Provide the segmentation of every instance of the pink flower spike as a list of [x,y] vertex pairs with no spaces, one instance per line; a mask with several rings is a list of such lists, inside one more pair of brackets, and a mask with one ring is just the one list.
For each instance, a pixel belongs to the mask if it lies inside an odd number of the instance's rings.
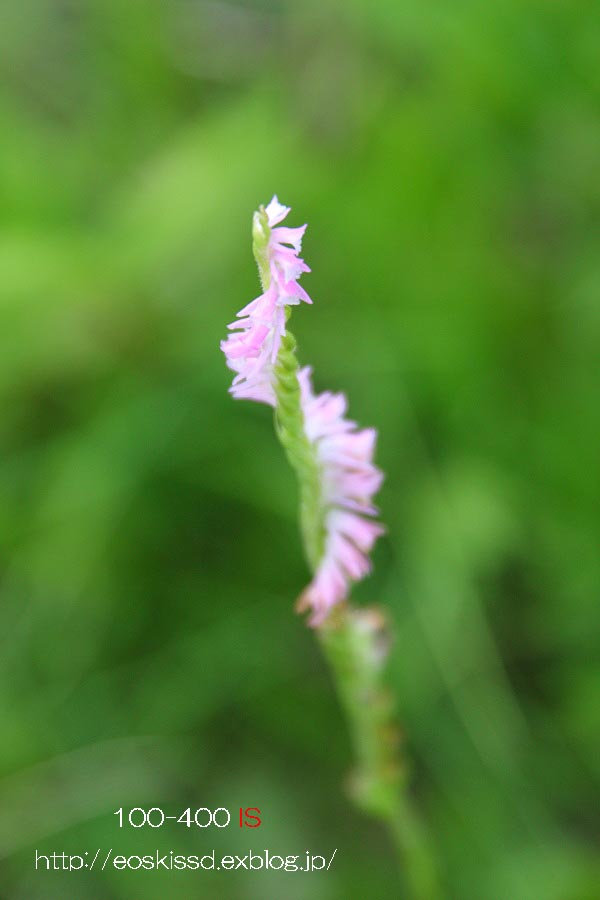
[[254,214],[252,231],[254,253],[264,291],[240,310],[235,321],[228,325],[228,336],[220,343],[228,366],[235,374],[229,391],[235,398],[246,399],[277,407],[276,427],[278,435],[298,476],[303,491],[302,526],[306,550],[315,575],[299,600],[299,609],[310,612],[309,625],[321,625],[335,606],[345,602],[353,583],[365,577],[371,570],[369,554],[384,529],[374,518],[379,514],[372,501],[383,480],[383,474],[373,461],[377,436],[374,428],[360,429],[355,422],[347,418],[347,400],[345,394],[326,391],[318,395],[313,392],[310,367],[298,370],[292,342],[280,353],[290,306],[313,302],[299,282],[299,278],[310,269],[299,255],[306,226],[292,228],[280,225],[290,212],[275,195],[266,208],[260,207]]

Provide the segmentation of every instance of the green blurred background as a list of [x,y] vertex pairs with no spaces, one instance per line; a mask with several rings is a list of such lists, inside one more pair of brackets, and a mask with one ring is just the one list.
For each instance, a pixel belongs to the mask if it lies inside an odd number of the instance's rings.
[[[291,609],[307,578],[296,527],[295,488],[264,406],[233,401],[219,343],[236,311],[259,292],[250,243],[251,211],[275,193],[293,208],[289,224],[309,223],[303,254],[314,271],[303,282],[316,302],[293,313],[302,361],[314,364],[316,387],[347,390],[353,418],[380,429],[378,461],[388,475],[379,499],[389,533],[375,551],[376,573],[355,591],[356,601],[385,603],[396,625],[390,670],[413,766],[413,790],[432,828],[448,897],[460,900],[593,900],[600,897],[598,786],[600,778],[599,530],[600,158],[600,8],[593,1],[504,0],[499,4],[366,0],[303,2],[168,0],[4,0],[0,17],[0,278],[1,312],[0,883],[1,900],[124,900],[176,898],[393,898],[401,896],[392,846],[381,827],[353,811],[342,790],[351,755],[345,727],[312,634]],[[274,853],[338,853],[328,874],[34,872],[34,852],[95,852],[97,846],[119,852],[237,853],[267,847]],[[159,805],[171,814],[195,806],[260,806],[265,824],[255,832],[117,828],[116,808]]]

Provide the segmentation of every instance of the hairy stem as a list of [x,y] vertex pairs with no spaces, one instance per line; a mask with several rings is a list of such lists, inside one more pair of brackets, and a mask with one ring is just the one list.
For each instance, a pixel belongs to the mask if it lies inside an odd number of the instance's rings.
[[395,720],[393,699],[383,680],[382,671],[388,649],[389,635],[383,614],[375,608],[357,609],[348,606],[335,611],[317,631],[319,640],[330,666],[339,698],[347,719],[352,738],[356,760],[356,768],[350,783],[350,793],[356,805],[385,823],[397,849],[408,896],[414,900],[437,900],[440,896],[434,859],[427,833],[413,805],[408,789],[408,775],[401,751],[399,729]]
[[321,498],[321,477],[320,468],[312,445],[306,435],[300,397],[300,387],[297,376],[298,364],[295,352],[296,341],[288,330],[282,339],[275,368],[277,405],[275,412],[275,429],[289,461],[297,476],[300,493],[300,525],[306,557],[311,571],[315,571],[324,551],[325,531]]

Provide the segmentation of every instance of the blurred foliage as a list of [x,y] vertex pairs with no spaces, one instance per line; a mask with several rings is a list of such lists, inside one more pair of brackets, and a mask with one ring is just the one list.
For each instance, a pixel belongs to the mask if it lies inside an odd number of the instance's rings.
[[[315,366],[317,388],[347,389],[355,418],[380,430],[379,461],[388,476],[380,498],[389,533],[376,552],[376,573],[356,591],[357,601],[388,605],[397,635],[390,670],[414,767],[415,792],[431,824],[449,897],[461,900],[592,900],[600,895],[597,855],[600,715],[599,403],[600,10],[593,0],[504,0],[500,4],[347,0],[297,3],[263,0],[6,0],[0,18],[0,307],[1,483],[0,895],[11,900],[178,898],[397,898],[396,866],[385,834],[349,807],[340,785],[351,760],[347,734],[312,636],[291,608],[307,577],[296,531],[294,482],[274,438],[268,409],[232,401],[218,342],[228,321],[258,290],[249,236],[251,211],[275,192],[293,207],[292,224],[310,223],[304,247],[314,305],[293,314],[302,358]],[[273,853],[339,852],[330,872],[321,874],[35,873],[33,850],[79,852],[99,846],[123,851],[271,848]],[[266,823],[257,833],[117,830],[113,810],[127,806],[260,806]]]

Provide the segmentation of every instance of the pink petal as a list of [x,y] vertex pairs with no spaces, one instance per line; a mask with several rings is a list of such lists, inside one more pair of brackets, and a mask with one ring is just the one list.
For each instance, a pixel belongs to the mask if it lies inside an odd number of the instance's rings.
[[280,204],[276,195],[274,195],[272,199],[265,209],[268,217],[268,223],[271,228],[283,220],[287,216],[291,209]]

